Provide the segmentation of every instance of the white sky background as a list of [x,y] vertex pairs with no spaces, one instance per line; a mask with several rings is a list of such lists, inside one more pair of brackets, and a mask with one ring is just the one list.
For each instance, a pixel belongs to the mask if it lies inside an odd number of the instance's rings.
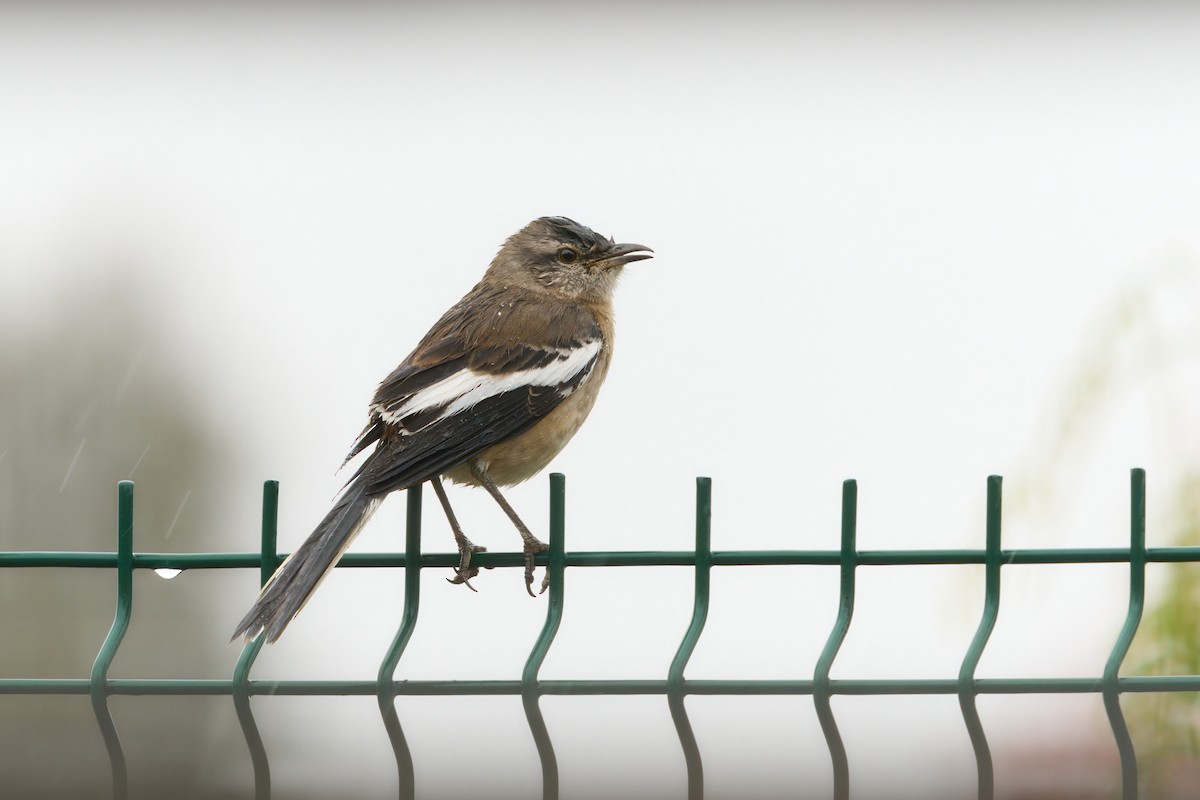
[[[11,321],[47,325],[63,287],[96,280],[115,255],[134,255],[163,334],[211,409],[211,421],[243,444],[225,479],[234,500],[214,497],[254,549],[260,481],[282,480],[281,549],[291,550],[318,520],[343,479],[332,474],[362,424],[369,395],[437,317],[476,282],[503,238],[537,215],[562,214],[659,253],[628,269],[619,289],[615,364],[592,419],[552,467],[567,474],[569,549],[690,549],[694,475],[715,478],[715,548],[836,548],[841,479],[859,479],[860,547],[982,547],[985,476],[1029,468],[1056,394],[1098,308],[1164,256],[1200,252],[1200,14],[1185,5],[954,9],[810,6],[526,8],[228,7],[165,11],[141,5],[49,11],[6,5],[0,17],[0,312]],[[689,677],[809,677],[836,611],[836,569],[716,570],[710,621]],[[544,677],[662,677],[691,613],[689,570],[570,571],[565,620]],[[859,607],[834,677],[955,676],[983,596],[976,569],[861,570]],[[1123,573],[1117,567],[1004,575],[1009,594],[982,676],[1098,675],[1126,604]],[[546,609],[524,595],[518,570],[481,574],[474,595],[426,573],[421,623],[398,672],[403,677],[516,678]],[[681,791],[684,767],[662,699],[544,700],[568,797],[609,786],[645,796]],[[974,787],[974,764],[954,698],[835,700],[858,787],[958,796]],[[828,758],[808,698],[739,700],[689,700],[713,792],[745,792],[756,767],[815,798],[829,792]],[[283,640],[259,659],[257,677],[372,677],[400,618],[398,573],[335,574]],[[394,793],[392,758],[372,701],[278,701],[263,722],[280,789],[328,780],[380,798]],[[1151,506],[1173,463],[1133,407],[1105,423],[1054,519],[1020,521],[1005,546],[1124,543],[1129,467],[1149,468]],[[455,751],[509,774],[517,794],[537,791],[536,758],[517,699],[401,701],[423,792],[451,796]],[[1104,720],[1098,696],[1059,701],[980,701],[995,740],[1013,723],[1082,736]],[[485,495],[458,488],[451,496],[472,539],[494,550],[515,550],[518,537]],[[361,538],[358,550],[397,550],[404,503],[394,497]],[[507,493],[535,531],[546,530],[546,480],[542,477]],[[213,607],[233,624],[255,593],[251,573]],[[447,551],[451,538],[429,493],[425,549]]]

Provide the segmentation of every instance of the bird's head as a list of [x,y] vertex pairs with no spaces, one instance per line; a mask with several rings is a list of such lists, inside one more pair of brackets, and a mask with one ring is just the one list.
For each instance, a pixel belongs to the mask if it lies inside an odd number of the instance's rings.
[[617,243],[566,217],[543,217],[535,220],[507,239],[489,268],[488,277],[492,280],[548,290],[571,299],[602,301],[610,297],[617,278],[626,264],[653,257],[650,248],[639,244]]

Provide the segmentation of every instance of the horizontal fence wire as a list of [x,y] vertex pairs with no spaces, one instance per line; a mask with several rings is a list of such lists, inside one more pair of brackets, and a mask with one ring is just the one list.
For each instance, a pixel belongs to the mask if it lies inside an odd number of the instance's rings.
[[[457,553],[421,554],[421,487],[408,490],[405,553],[353,553],[344,555],[338,567],[399,567],[405,570],[404,608],[400,627],[373,680],[254,680],[249,677],[263,638],[245,645],[230,680],[112,678],[107,674],[133,614],[133,570],[257,568],[262,585],[286,556],[276,549],[279,488],[274,480],[265,483],[259,553],[136,553],[133,548],[133,483],[124,480],[119,485],[116,552],[0,552],[0,568],[95,568],[116,570],[117,596],[114,622],[98,653],[89,679],[0,678],[0,695],[89,695],[109,757],[114,798],[127,798],[130,787],[125,755],[108,703],[111,696],[231,696],[251,759],[257,799],[271,797],[269,753],[255,723],[251,699],[263,696],[375,696],[396,761],[399,798],[415,797],[415,768],[394,700],[401,696],[520,696],[541,763],[543,799],[559,797],[559,775],[552,737],[539,708],[542,696],[665,695],[682,751],[689,800],[705,796],[701,752],[684,704],[687,696],[811,695],[830,754],[835,799],[850,797],[849,759],[830,702],[834,696],[957,695],[977,766],[978,798],[994,797],[994,773],[988,741],[975,704],[978,695],[1101,694],[1120,759],[1122,800],[1138,797],[1137,754],[1119,702],[1122,692],[1200,692],[1200,675],[1123,676],[1119,673],[1144,611],[1146,563],[1200,562],[1200,547],[1145,547],[1145,472],[1131,471],[1130,547],[1007,549],[1001,547],[1001,478],[987,479],[986,549],[858,550],[856,542],[857,483],[843,483],[841,537],[839,550],[711,550],[711,481],[697,478],[694,551],[572,552],[565,551],[565,478],[556,472],[550,479],[550,550],[536,559],[550,574],[546,622],[533,645],[519,680],[402,680],[395,675],[418,620],[421,569],[457,566]],[[687,680],[683,674],[702,634],[709,609],[711,568],[731,566],[797,565],[836,566],[840,572],[838,613],[811,679],[755,680]],[[693,614],[665,678],[634,680],[541,680],[538,674],[562,620],[566,567],[681,566],[695,569]],[[852,620],[858,567],[975,564],[985,566],[984,611],[956,678],[910,679],[833,679],[829,674]],[[1027,564],[1090,564],[1126,563],[1130,571],[1129,606],[1125,621],[1100,676],[1074,678],[977,678],[974,674],[998,617],[1002,567]],[[480,552],[472,557],[473,567],[522,567],[524,554]]]

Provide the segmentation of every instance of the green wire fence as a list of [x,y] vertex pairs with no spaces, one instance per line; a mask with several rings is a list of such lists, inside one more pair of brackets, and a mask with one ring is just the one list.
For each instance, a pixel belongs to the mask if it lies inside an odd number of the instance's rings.
[[[396,680],[397,667],[418,621],[421,569],[457,566],[458,553],[421,554],[421,488],[408,489],[405,551],[401,553],[351,553],[342,557],[340,567],[403,567],[406,576],[402,622],[374,680],[251,680],[250,673],[263,640],[246,645],[229,680],[149,679],[110,679],[107,673],[128,626],[133,607],[132,578],[134,569],[179,569],[258,568],[264,584],[285,556],[276,550],[278,482],[265,483],[260,553],[135,553],[133,547],[133,483],[119,483],[117,552],[0,552],[0,567],[68,567],[117,569],[116,617],[87,679],[0,678],[0,694],[90,696],[111,763],[114,798],[127,797],[129,780],[125,756],[108,704],[112,695],[231,695],[253,764],[256,799],[271,797],[269,756],[254,719],[251,699],[258,695],[375,695],[395,757],[401,799],[414,797],[414,763],[393,701],[400,695],[519,695],[540,757],[544,799],[558,797],[559,775],[553,744],[538,703],[543,695],[665,695],[682,750],[690,800],[704,797],[703,761],[684,703],[687,695],[811,695],[830,752],[836,800],[850,797],[849,761],[830,701],[836,695],[957,695],[977,764],[979,799],[993,798],[994,778],[990,747],[975,704],[979,694],[1101,693],[1119,754],[1124,800],[1138,797],[1137,757],[1119,701],[1121,692],[1200,692],[1200,675],[1120,677],[1120,669],[1143,614],[1146,562],[1200,562],[1200,547],[1145,547],[1145,472],[1135,468],[1131,474],[1130,539],[1129,548],[1055,548],[1006,550],[1001,547],[1001,477],[990,476],[987,483],[986,543],[984,549],[858,550],[856,544],[857,487],[853,479],[843,483],[840,549],[836,550],[711,550],[711,480],[697,478],[694,551],[573,552],[565,551],[565,477],[550,475],[550,550],[537,561],[549,567],[550,585],[546,620],[518,680]],[[706,624],[712,567],[734,565],[826,565],[840,568],[840,608],[811,680],[687,680],[683,674]],[[1129,563],[1130,589],[1127,617],[1099,678],[978,679],[975,672],[998,616],[1003,565],[1109,563]],[[984,564],[984,612],[956,679],[830,679],[832,666],[851,624],[855,599],[855,573],[859,566]],[[539,671],[562,619],[566,569],[623,566],[683,566],[695,569],[694,612],[665,679],[623,680],[539,680]],[[483,567],[521,567],[522,554],[484,552],[473,557],[473,564]]]

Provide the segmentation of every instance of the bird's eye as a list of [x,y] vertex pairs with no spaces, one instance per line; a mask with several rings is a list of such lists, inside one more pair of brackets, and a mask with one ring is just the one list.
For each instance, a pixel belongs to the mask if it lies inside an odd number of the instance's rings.
[[564,264],[572,264],[576,262],[578,258],[578,254],[573,248],[563,248],[558,251],[557,257],[560,262]]

